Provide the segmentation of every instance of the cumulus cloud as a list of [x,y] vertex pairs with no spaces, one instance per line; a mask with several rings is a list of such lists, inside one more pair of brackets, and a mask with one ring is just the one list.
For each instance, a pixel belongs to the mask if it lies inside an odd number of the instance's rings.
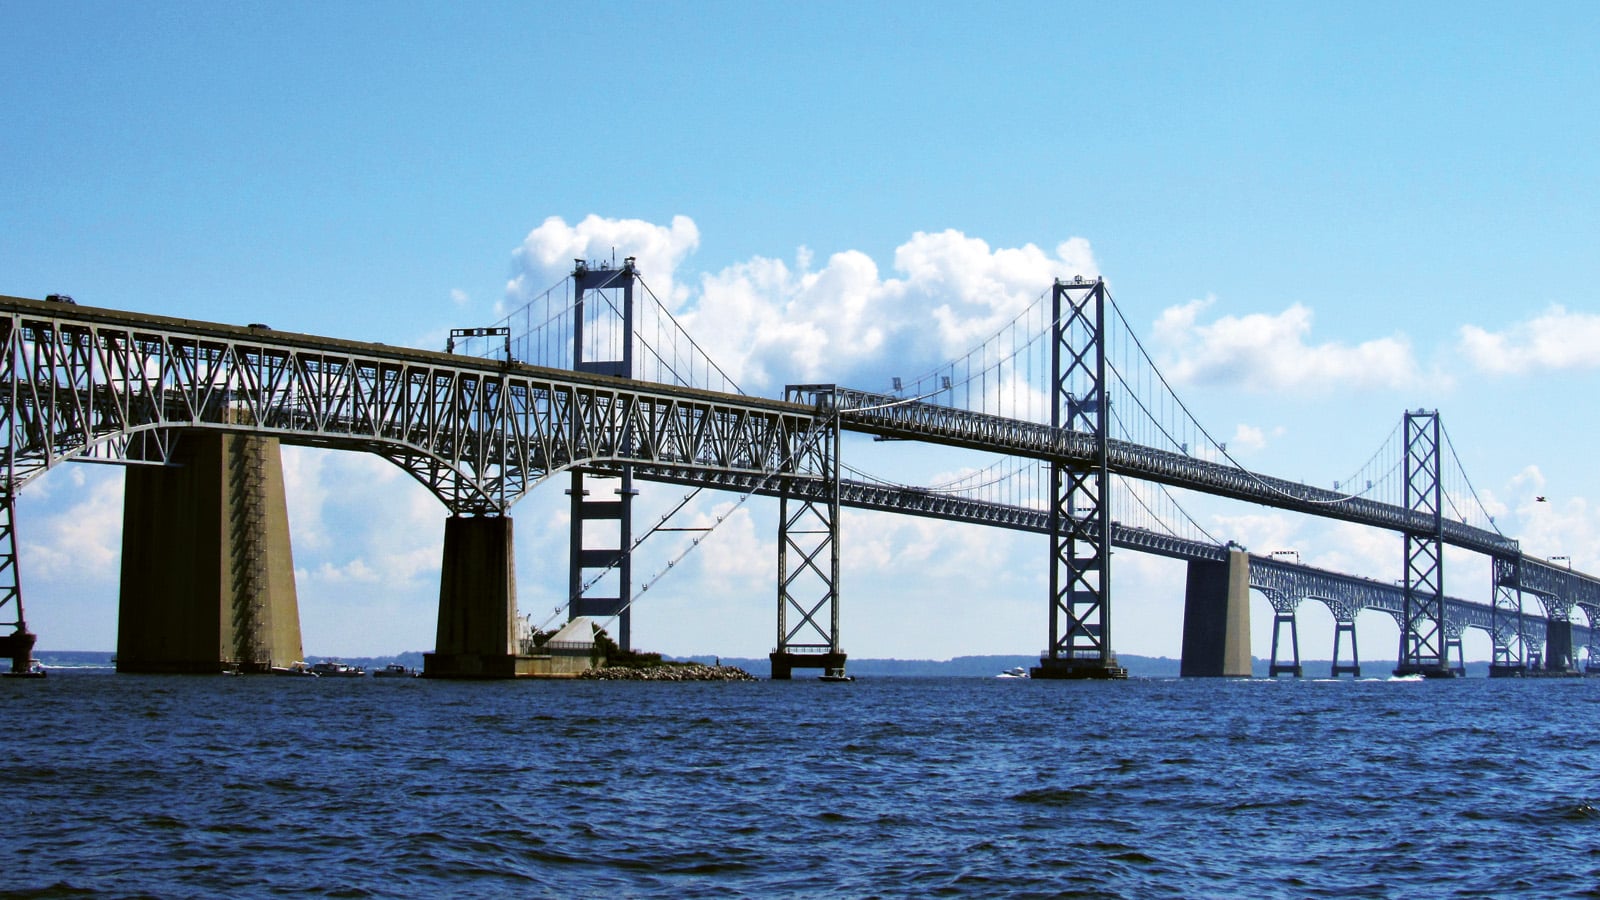
[[608,219],[592,214],[572,226],[561,217],[551,216],[530,232],[514,253],[514,275],[507,284],[505,300],[497,313],[530,300],[572,272],[575,260],[610,263],[615,255],[618,265],[624,257],[634,256],[639,273],[654,294],[671,308],[681,304],[688,296],[686,289],[676,283],[673,276],[680,263],[699,246],[699,233],[696,224],[686,216],[677,216],[665,227],[637,219]]
[[1235,451],[1253,451],[1263,449],[1266,444],[1266,433],[1258,427],[1241,423],[1237,425],[1233,435],[1228,442],[1229,447]]
[[1088,242],[1075,237],[1047,251],[1031,244],[1018,248],[998,248],[954,230],[915,234],[895,251],[894,271],[887,276],[870,257],[858,251],[835,252],[817,269],[812,250],[799,248],[793,264],[761,256],[701,275],[694,291],[679,283],[675,268],[699,242],[694,222],[680,215],[669,228],[632,220],[609,220],[591,216],[575,227],[551,218],[531,233],[516,256],[519,273],[508,288],[507,303],[515,303],[569,271],[572,259],[614,246],[637,257],[646,283],[677,313],[685,328],[729,376],[748,390],[765,393],[784,383],[825,380],[875,386],[895,374],[914,375],[960,357],[999,329],[1046,292],[1055,277],[1099,274]]
[[[82,466],[75,466],[53,473],[36,483],[50,481],[74,491],[75,502],[29,523],[19,531],[22,555],[27,559],[28,575],[47,581],[77,582],[81,580],[114,581],[119,569],[122,529],[123,481],[115,471],[87,472]],[[42,499],[40,495],[29,496],[29,500]]]
[[1492,332],[1475,325],[1466,325],[1460,329],[1459,346],[1463,355],[1478,371],[1499,375],[1515,375],[1541,371],[1579,370],[1600,367],[1600,315],[1567,311],[1562,305],[1553,305],[1543,313],[1500,332]]
[[1373,339],[1351,346],[1336,342],[1310,343],[1314,316],[1310,309],[1298,303],[1275,315],[1261,313],[1238,316],[1226,316],[1204,323],[1200,315],[1214,303],[1214,297],[1169,308],[1156,319],[1153,340],[1164,356],[1158,364],[1172,382],[1205,386],[1235,386],[1258,391],[1294,390],[1320,392],[1354,388],[1370,389],[1414,387],[1424,381],[1409,341],[1400,335]]

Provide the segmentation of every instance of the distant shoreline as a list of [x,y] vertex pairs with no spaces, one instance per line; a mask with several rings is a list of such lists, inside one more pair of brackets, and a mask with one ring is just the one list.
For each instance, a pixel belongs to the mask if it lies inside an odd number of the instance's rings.
[[[871,677],[993,677],[1010,668],[1037,665],[1037,655],[978,655],[957,657],[949,660],[913,660],[874,658],[849,658],[847,670],[850,674]],[[34,658],[47,668],[68,669],[102,669],[114,667],[114,653],[101,651],[46,651],[36,651]],[[1170,678],[1180,676],[1181,660],[1173,658],[1119,654],[1118,658],[1134,678]],[[337,660],[370,669],[396,663],[421,669],[423,651],[410,651],[390,656],[366,657],[344,656],[307,656],[305,661]],[[677,661],[736,666],[761,679],[770,678],[770,662],[766,657],[748,658],[726,656],[697,655],[688,657],[666,657]],[[1305,678],[1330,677],[1330,660],[1301,660]],[[1360,663],[1364,676],[1387,676],[1395,666],[1394,660],[1372,660]],[[1466,662],[1467,677],[1487,677],[1489,661],[1478,660]],[[1253,676],[1267,678],[1268,660],[1256,658],[1253,662]],[[796,678],[814,677],[802,670]]]

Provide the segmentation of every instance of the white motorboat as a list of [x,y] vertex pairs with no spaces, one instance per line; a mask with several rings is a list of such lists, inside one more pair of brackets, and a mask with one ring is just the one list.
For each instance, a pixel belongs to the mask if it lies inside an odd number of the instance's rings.
[[995,677],[1007,679],[1026,679],[1030,677],[1026,668],[1019,666],[1006,670]]
[[314,664],[310,667],[311,673],[321,677],[364,677],[366,673],[361,667],[351,665],[336,661],[322,661]]

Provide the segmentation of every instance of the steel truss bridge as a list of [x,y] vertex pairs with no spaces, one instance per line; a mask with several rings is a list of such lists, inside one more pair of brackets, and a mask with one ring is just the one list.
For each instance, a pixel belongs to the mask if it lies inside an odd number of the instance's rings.
[[[1495,642],[1497,662],[1541,637],[1550,622],[1570,623],[1573,606],[1600,617],[1600,580],[1522,556],[1514,540],[1446,520],[1437,501],[1437,418],[1420,414],[1407,471],[1418,499],[1400,508],[1108,438],[1104,412],[1103,285],[1057,283],[1054,290],[1057,405],[1049,426],[829,385],[794,385],[782,401],[620,377],[616,361],[551,368],[307,335],[9,297],[0,298],[0,402],[6,478],[0,489],[0,612],[15,629],[5,650],[32,647],[24,619],[13,513],[15,497],[31,480],[62,462],[83,460],[135,465],[166,465],[183,430],[195,429],[268,436],[286,443],[369,452],[396,463],[437,497],[454,516],[500,516],[540,483],[562,472],[589,471],[777,496],[780,502],[778,654],[843,660],[838,641],[838,512],[844,505],[1044,533],[1051,535],[1051,644],[1042,660],[1046,675],[1105,677],[1117,675],[1109,628],[1109,550],[1118,546],[1184,559],[1222,559],[1228,548],[1111,523],[1106,482],[1111,473],[1397,531],[1407,540],[1407,579],[1399,588],[1255,556],[1250,581],[1280,609],[1309,596],[1327,602],[1341,626],[1363,607],[1389,612],[1402,626],[1402,667],[1437,675],[1448,668],[1448,647],[1466,626],[1486,629]],[[1053,501],[1043,510],[953,499],[930,492],[841,479],[838,440],[843,430],[1042,459],[1052,469]],[[1450,599],[1439,588],[1443,543],[1493,556],[1496,602],[1490,606]],[[1512,614],[1510,599],[1531,592],[1546,602],[1545,618]],[[1090,325],[1088,342],[1068,337],[1072,322]],[[1573,627],[1595,654],[1592,628]],[[1430,420],[1434,430],[1431,482],[1427,442]]]

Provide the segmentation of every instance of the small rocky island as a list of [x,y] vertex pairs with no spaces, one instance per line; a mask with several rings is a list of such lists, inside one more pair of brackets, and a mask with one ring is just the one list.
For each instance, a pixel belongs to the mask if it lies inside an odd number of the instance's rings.
[[[569,621],[560,631],[548,632],[529,627],[521,639],[521,655],[532,661],[547,660],[545,670],[534,677],[563,677],[596,680],[668,681],[675,682],[706,681],[757,681],[756,677],[739,667],[663,660],[659,653],[622,650],[600,625],[584,617]],[[554,665],[558,655],[563,665]]]
[[658,662],[653,664],[641,665],[610,665],[585,671],[577,677],[584,679],[603,680],[672,681],[755,681],[759,679],[742,669],[732,666],[717,666],[694,663]]

